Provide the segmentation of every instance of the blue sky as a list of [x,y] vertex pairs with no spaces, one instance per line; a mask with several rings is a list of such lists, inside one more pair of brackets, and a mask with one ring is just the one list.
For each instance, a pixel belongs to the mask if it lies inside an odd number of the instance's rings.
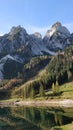
[[26,29],[28,33],[34,33],[32,32],[38,31],[43,34],[49,29],[49,27],[57,21],[59,21],[69,29],[71,33],[73,30],[73,0],[0,0],[0,35],[4,34],[9,32],[12,26],[16,26],[20,25]]

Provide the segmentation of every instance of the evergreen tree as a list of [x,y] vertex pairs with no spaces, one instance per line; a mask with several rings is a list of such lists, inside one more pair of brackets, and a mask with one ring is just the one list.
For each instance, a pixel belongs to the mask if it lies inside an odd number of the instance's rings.
[[34,98],[35,96],[35,92],[34,87],[31,87],[30,92],[30,98]]
[[72,78],[72,74],[71,71],[69,71],[67,72],[68,76],[68,80],[70,80]]
[[23,94],[23,98],[27,98],[27,88],[28,87],[24,88]]
[[44,88],[43,87],[42,83],[40,83],[40,87],[39,92],[40,96],[45,96]]
[[56,82],[56,93],[60,92],[59,91],[59,85],[57,80]]
[[53,82],[52,86],[52,90],[53,94],[57,94],[59,91],[59,85],[57,80],[55,85]]
[[53,82],[52,87],[52,91],[55,95],[56,88],[55,90],[55,84]]

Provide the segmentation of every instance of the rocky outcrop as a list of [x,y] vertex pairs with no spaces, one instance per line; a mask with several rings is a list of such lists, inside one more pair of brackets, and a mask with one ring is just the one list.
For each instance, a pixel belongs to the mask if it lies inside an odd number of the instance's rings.
[[56,23],[52,26],[50,30],[48,30],[44,38],[42,40],[42,38],[41,34],[37,32],[31,35],[27,34],[26,30],[20,26],[14,27],[12,27],[12,28],[8,34],[4,34],[6,35],[0,37],[0,54],[2,54],[2,53],[6,55],[9,54],[15,56],[15,54],[18,58],[20,56],[22,59],[23,60],[25,61],[26,57],[28,59],[30,57],[38,55],[42,55],[47,54],[54,55],[58,50],[62,50],[67,46],[71,44],[73,44],[73,35],[71,35],[67,28],[61,25],[62,24],[58,22]]
[[44,44],[46,44],[46,46],[48,49],[56,52],[60,50],[63,50],[65,47],[70,45],[73,44],[73,39],[72,41],[71,35],[67,28],[61,25],[62,24],[58,22],[56,23],[52,26],[50,30],[48,30],[44,38],[43,39]]
[[19,74],[17,73],[22,71],[22,68],[23,64],[19,61],[15,59],[11,56],[9,55],[7,55],[1,59],[0,62],[0,79],[2,80],[4,78],[12,78],[18,75]]
[[[46,54],[51,55],[55,55],[59,50],[63,50],[66,47],[70,45],[73,45],[73,34],[70,34],[69,30],[66,27],[62,26],[63,25],[59,22],[57,22],[49,29],[43,39],[41,35],[41,34],[37,32],[33,34],[29,35],[23,27],[20,26],[14,27],[13,26],[9,33],[2,36],[0,36],[0,79],[3,79],[4,75],[2,74],[5,73],[4,71],[4,67],[5,63],[6,65],[5,69],[10,63],[10,69],[13,64],[13,63],[16,64],[16,62],[22,64],[22,63],[25,64],[25,62],[29,61],[29,59],[35,56],[45,55]],[[11,64],[12,62],[12,65]]]

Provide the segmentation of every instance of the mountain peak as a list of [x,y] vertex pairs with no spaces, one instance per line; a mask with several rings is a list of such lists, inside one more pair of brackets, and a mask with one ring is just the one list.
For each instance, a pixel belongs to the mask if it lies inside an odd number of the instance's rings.
[[54,33],[58,32],[68,37],[69,35],[70,37],[70,33],[68,29],[64,26],[61,26],[63,25],[59,22],[56,22],[56,23],[52,25],[51,29],[47,31],[46,35],[47,37],[51,37]]
[[57,22],[53,24],[52,27],[52,28],[55,27],[61,26],[63,25],[59,22]]
[[15,27],[15,26],[12,27],[9,33],[10,35],[14,35],[22,31],[26,34],[27,33],[25,29],[19,25]]
[[32,35],[35,36],[37,38],[41,38],[42,40],[42,35],[38,32],[36,32]]

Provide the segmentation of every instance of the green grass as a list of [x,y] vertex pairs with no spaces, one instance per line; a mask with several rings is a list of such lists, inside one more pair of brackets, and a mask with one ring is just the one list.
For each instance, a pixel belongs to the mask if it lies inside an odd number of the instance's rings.
[[67,91],[73,91],[73,81],[68,83],[67,83],[61,86],[60,89],[60,90]]
[[66,83],[60,86],[59,87],[59,93],[55,95],[53,94],[52,90],[50,90],[46,92],[45,91],[45,96],[44,97],[40,97],[39,93],[36,97],[36,99],[40,100],[47,99],[45,100],[50,99],[73,99],[73,82],[69,82],[71,83]]
[[18,100],[21,101],[23,99],[19,98],[12,98],[12,99],[0,100],[0,104],[2,102],[3,103],[7,103],[8,102],[9,103],[14,102]]
[[[42,100],[55,99],[73,99],[73,81],[71,81],[71,82],[63,84],[64,85],[59,86],[59,93],[56,95],[54,95],[51,89],[46,92],[45,91],[45,96],[41,97],[40,98],[40,94],[35,95],[35,98],[34,99],[38,100]],[[23,98],[24,100],[23,96],[23,93],[25,89],[28,85],[29,88],[31,83],[32,85],[34,81],[38,81],[38,79],[33,79],[35,80],[31,80],[25,83],[25,84],[14,90],[13,89],[13,94],[12,98]],[[31,97],[30,100],[32,100]]]
[[73,80],[72,82],[64,84],[65,85],[60,86],[60,91],[62,91],[62,93],[61,98],[72,99],[73,99]]
[[61,127],[62,129],[63,130],[73,130],[73,123],[69,124],[68,124]]
[[72,123],[58,127],[54,127],[54,130],[73,130],[73,123]]

